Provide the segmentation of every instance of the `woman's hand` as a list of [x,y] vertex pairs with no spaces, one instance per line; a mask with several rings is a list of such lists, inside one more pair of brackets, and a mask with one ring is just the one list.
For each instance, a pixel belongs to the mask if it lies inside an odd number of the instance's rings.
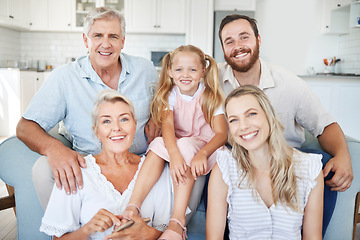
[[202,151],[200,150],[194,157],[191,162],[191,172],[195,180],[196,180],[198,176],[201,176],[205,174],[207,170],[207,158],[206,154]]
[[187,166],[185,161],[180,153],[172,157],[170,157],[170,161],[169,164],[171,176],[176,185],[180,184],[178,183],[180,182],[183,184],[185,184],[186,174]]
[[115,240],[119,239],[124,240],[154,240],[159,238],[162,232],[159,231],[149,226],[142,220],[140,216],[136,215],[134,215],[131,219],[135,222],[134,223],[131,227],[124,229],[118,232],[114,232],[111,234],[105,237],[105,240],[111,240],[109,239]]
[[90,221],[83,226],[84,232],[88,234],[89,236],[97,232],[103,232],[108,229],[114,225],[118,226],[119,225],[121,224],[119,218],[110,212],[104,209],[100,209]]

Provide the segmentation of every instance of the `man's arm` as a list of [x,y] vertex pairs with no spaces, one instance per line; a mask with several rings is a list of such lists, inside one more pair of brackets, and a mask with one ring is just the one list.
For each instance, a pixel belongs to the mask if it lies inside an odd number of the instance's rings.
[[333,156],[329,161],[324,168],[324,177],[326,177],[330,171],[336,172],[335,173],[331,180],[328,180],[325,183],[330,186],[332,191],[343,191],[347,190],[350,186],[353,179],[353,174],[350,155],[347,143],[343,131],[337,123],[332,123],[325,128],[322,134],[317,137],[321,146],[326,152]]
[[59,189],[63,186],[67,193],[76,192],[76,186],[75,182],[77,182],[79,188],[81,189],[83,185],[82,174],[79,165],[82,167],[86,167],[85,161],[81,155],[65,146],[58,140],[47,134],[36,122],[22,118],[21,118],[17,126],[16,133],[17,137],[23,142],[32,150],[40,154],[48,157],[48,161],[51,168],[52,169],[56,184]]

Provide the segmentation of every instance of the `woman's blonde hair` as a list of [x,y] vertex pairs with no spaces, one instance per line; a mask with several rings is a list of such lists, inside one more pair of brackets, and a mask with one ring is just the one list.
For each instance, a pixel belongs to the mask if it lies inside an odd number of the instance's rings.
[[117,91],[112,89],[107,89],[98,93],[93,109],[91,113],[92,125],[93,129],[97,129],[97,123],[99,107],[102,103],[109,102],[114,103],[118,102],[122,102],[128,105],[129,107],[130,112],[131,116],[134,120],[136,123],[136,119],[134,107],[131,101]]
[[191,52],[197,54],[204,70],[204,74],[203,81],[205,88],[201,98],[201,107],[206,121],[212,126],[214,113],[222,104],[224,98],[219,86],[218,77],[218,70],[216,62],[212,57],[203,53],[202,50],[192,45],[184,45],[177,48],[163,57],[162,62],[162,69],[157,90],[156,91],[151,106],[151,114],[154,122],[160,127],[165,113],[169,110],[168,98],[174,85],[174,83],[168,72],[173,63],[173,60],[177,53],[182,52]]
[[[232,91],[225,100],[225,109],[231,99],[240,97],[246,95],[250,95],[254,96],[265,113],[267,118],[270,130],[268,141],[271,156],[270,165],[270,176],[272,188],[272,192],[273,200],[275,205],[280,202],[285,204],[296,211],[301,212],[297,196],[296,179],[297,178],[294,171],[293,150],[287,143],[283,134],[284,128],[276,114],[267,96],[257,87],[248,85],[240,87]],[[239,179],[239,183],[238,187],[240,187],[242,181],[248,176],[248,187],[253,188],[256,184],[254,173],[252,168],[248,151],[238,143],[236,143],[230,133],[230,140],[232,148],[233,157],[238,161],[238,168],[242,170],[242,174]]]

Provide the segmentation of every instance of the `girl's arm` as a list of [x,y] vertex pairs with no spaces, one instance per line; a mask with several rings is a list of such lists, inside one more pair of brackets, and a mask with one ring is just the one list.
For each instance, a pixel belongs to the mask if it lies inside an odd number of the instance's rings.
[[114,225],[115,224],[120,225],[120,221],[115,215],[108,211],[104,209],[100,209],[90,221],[80,228],[73,232],[64,234],[64,235],[58,238],[54,236],[53,239],[66,240],[80,240],[84,239],[85,240],[89,239],[90,235],[95,233],[98,232],[103,232]]
[[323,174],[322,170],[316,179],[317,183],[315,187],[311,190],[306,207],[304,212],[303,231],[303,240],[313,240],[322,239],[322,231],[323,209],[323,201],[324,181]]
[[191,164],[191,168],[192,174],[195,180],[196,180],[197,176],[201,176],[207,172],[207,160],[216,150],[227,142],[228,135],[227,132],[227,123],[224,114],[219,114],[214,117],[213,126],[213,130],[215,134],[213,138],[202,148],[199,150],[192,160]]
[[212,170],[210,177],[208,189],[208,203],[206,217],[206,239],[209,240],[215,239],[213,240],[224,239],[224,233],[226,224],[227,212],[227,207],[228,207],[226,199],[228,190],[228,186],[225,183],[222,178],[222,174],[217,164],[215,164]]
[[169,110],[168,112],[164,114],[164,117],[162,123],[162,134],[165,145],[170,157],[170,163],[169,161],[170,170],[172,178],[176,185],[178,185],[179,181],[184,184],[185,184],[185,180],[184,179],[187,167],[186,163],[181,154],[177,146],[174,127],[173,111]]

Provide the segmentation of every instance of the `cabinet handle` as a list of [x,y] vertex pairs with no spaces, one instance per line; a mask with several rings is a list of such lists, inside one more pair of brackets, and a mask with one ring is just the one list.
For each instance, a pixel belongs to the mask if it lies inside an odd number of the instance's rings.
[[326,27],[327,28],[329,28],[328,24]]
[[10,15],[9,14],[9,18],[14,19],[14,16]]
[[337,7],[341,7],[341,4],[337,4]]

